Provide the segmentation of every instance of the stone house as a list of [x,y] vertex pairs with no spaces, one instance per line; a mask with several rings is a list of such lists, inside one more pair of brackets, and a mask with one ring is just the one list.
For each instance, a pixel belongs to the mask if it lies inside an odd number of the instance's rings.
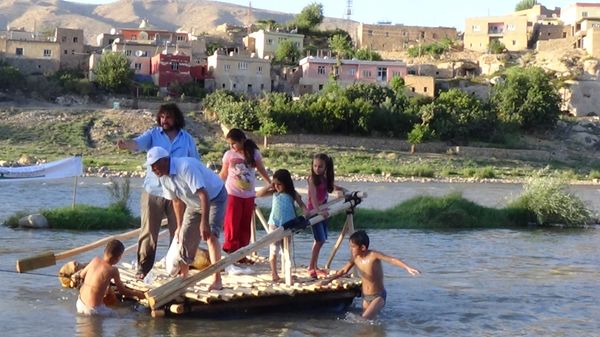
[[407,26],[399,24],[394,25],[390,24],[368,24],[360,23],[357,29],[357,48],[368,48],[379,51],[402,51],[414,46],[433,43],[446,38],[453,40],[457,39],[458,36],[456,28],[450,27],[434,27],[412,26]]
[[252,95],[258,95],[264,92],[270,92],[272,87],[271,72],[271,60],[260,58],[255,54],[239,53],[232,52],[225,54],[221,51],[217,50],[214,54],[208,57],[208,74],[214,81],[214,88],[229,90],[234,92]]

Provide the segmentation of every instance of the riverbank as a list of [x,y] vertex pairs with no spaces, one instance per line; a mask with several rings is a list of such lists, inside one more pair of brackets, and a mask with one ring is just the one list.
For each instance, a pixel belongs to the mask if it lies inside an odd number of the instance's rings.
[[[444,143],[418,144],[416,153],[409,152],[405,141],[395,139],[316,135],[289,135],[273,137],[268,148],[261,148],[265,164],[272,170],[287,167],[299,180],[308,175],[312,156],[318,152],[325,152],[334,157],[337,179],[341,181],[374,182],[428,182],[521,183],[538,174],[558,176],[574,184],[600,184],[600,156],[595,139],[596,122],[585,120],[581,124],[564,121],[555,134],[540,135],[540,138],[522,137],[516,139],[513,148],[495,148],[489,144],[482,144],[478,147],[449,145]],[[117,150],[115,144],[118,139],[135,137],[154,124],[154,113],[149,110],[102,109],[96,106],[64,109],[53,107],[20,107],[0,108],[0,166],[29,165],[73,155],[82,155],[87,174],[91,176],[143,176],[144,155]],[[188,111],[186,115],[186,129],[195,137],[204,162],[218,170],[226,144],[219,126],[204,119],[200,111]],[[574,141],[585,132],[590,141],[584,146]],[[254,136],[257,143],[262,144],[261,136]],[[573,137],[573,128],[578,137]]]

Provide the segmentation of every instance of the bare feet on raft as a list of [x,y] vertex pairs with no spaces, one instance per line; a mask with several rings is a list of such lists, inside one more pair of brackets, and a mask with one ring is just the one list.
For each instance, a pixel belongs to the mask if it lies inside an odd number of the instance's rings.
[[208,288],[208,291],[217,290],[222,290],[223,288],[222,281],[220,277],[214,281]]
[[281,279],[277,273],[273,273],[275,274],[272,274],[272,280],[274,283],[278,283],[282,280]]

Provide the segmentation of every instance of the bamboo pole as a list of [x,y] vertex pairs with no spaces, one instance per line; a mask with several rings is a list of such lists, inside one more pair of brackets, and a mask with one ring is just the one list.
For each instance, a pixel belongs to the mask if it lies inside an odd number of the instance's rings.
[[354,230],[353,229],[353,214],[349,213],[351,214],[347,214],[346,220],[344,225],[332,250],[325,266],[325,269],[329,269],[335,256],[341,245],[347,233],[348,234],[352,234]]
[[294,235],[289,235],[291,236],[286,236],[283,240],[282,244],[283,248],[282,266],[284,269],[285,285],[292,285],[292,270],[293,270],[291,254],[292,250],[291,249],[291,242]]
[[57,253],[49,252],[44,253],[34,256],[18,260],[16,263],[16,270],[20,273],[48,266],[55,265],[57,260],[66,259],[80,254],[104,245],[113,239],[122,240],[126,240],[139,235],[140,230],[139,228],[134,230],[120,234],[110,236],[85,245],[61,252]]
[[268,222],[259,207],[256,207],[255,209],[255,213],[258,217],[262,225],[264,230],[268,233],[269,231],[267,222]]
[[[248,253],[267,246],[272,243],[292,234],[292,229],[284,229],[284,227],[279,227],[278,229],[268,234],[255,242],[232,253],[225,258],[218,261],[199,272],[186,278],[178,277],[146,293],[146,297],[151,308],[158,308],[168,303],[180,293],[186,290],[186,288],[234,263],[244,256],[248,255]],[[356,205],[356,201],[350,200],[340,205],[337,205],[329,210],[329,215],[332,216],[347,209]],[[311,226],[324,220],[323,216],[319,215],[310,219],[308,226]]]

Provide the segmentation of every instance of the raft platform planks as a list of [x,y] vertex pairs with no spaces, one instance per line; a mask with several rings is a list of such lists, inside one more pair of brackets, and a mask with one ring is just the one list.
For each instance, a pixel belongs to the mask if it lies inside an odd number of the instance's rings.
[[[296,268],[293,273],[294,281],[291,285],[286,285],[283,281],[276,283],[271,280],[271,273],[268,260],[263,257],[254,256],[254,265],[236,265],[237,271],[243,273],[232,275],[226,271],[222,272],[223,290],[214,291],[208,291],[208,287],[212,280],[212,276],[200,281],[189,287],[176,299],[161,308],[168,315],[191,314],[205,316],[214,316],[238,314],[250,314],[269,311],[316,309],[324,309],[340,311],[345,309],[361,291],[361,282],[359,277],[345,277],[337,279],[326,285],[320,285],[322,279],[314,279],[309,276],[305,267]],[[149,291],[173,279],[166,272],[158,263],[152,270],[154,278],[152,284],[147,284],[143,281],[135,278],[135,270],[129,264],[123,263],[118,266],[122,281],[129,287],[144,291]],[[145,306],[149,306],[146,299],[142,299],[138,302]],[[191,270],[191,275],[199,271]]]

